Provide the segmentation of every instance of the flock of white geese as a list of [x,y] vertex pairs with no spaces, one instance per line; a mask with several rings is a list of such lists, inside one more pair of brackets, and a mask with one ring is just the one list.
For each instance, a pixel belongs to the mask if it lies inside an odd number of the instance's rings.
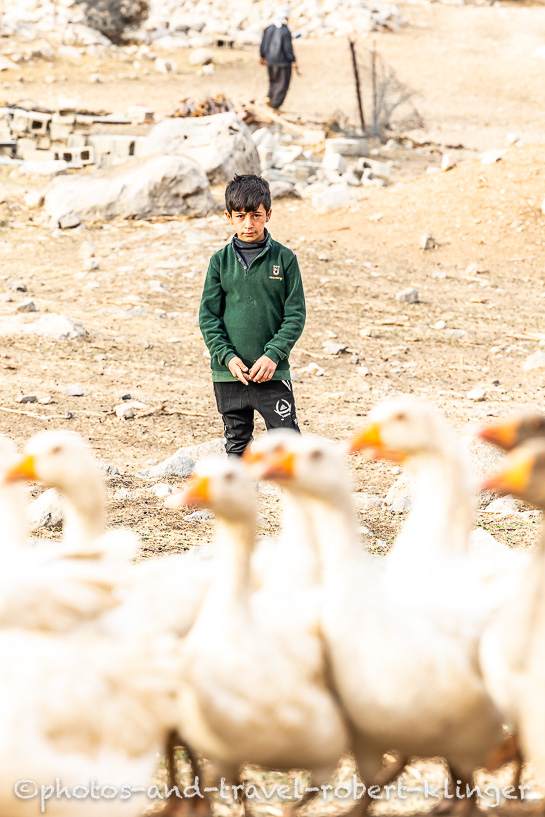
[[[343,756],[350,751],[365,785],[384,785],[399,774],[409,758],[445,758],[454,783],[471,784],[475,770],[496,768],[508,759],[529,760],[538,780],[545,781],[545,543],[529,554],[515,552],[495,541],[479,547],[472,538],[477,491],[461,440],[439,412],[428,404],[404,397],[377,405],[359,434],[343,445],[279,430],[257,440],[242,460],[213,458],[200,460],[190,481],[166,500],[171,510],[195,504],[215,512],[215,540],[186,552],[135,563],[139,540],[131,531],[105,529],[104,485],[91,451],[76,434],[44,431],[29,440],[21,456],[8,438],[0,438],[0,499],[2,560],[0,591],[0,815],[20,817],[40,814],[39,798],[17,796],[13,785],[21,780],[77,786],[93,780],[113,787],[150,785],[163,749],[176,732],[193,754],[209,760],[210,777],[236,783],[246,762],[274,770],[305,769],[314,787],[329,782]],[[363,550],[358,532],[347,453],[360,452],[406,465],[416,477],[416,499],[388,555],[378,558]],[[545,419],[538,415],[501,420],[481,430],[481,436],[508,451],[502,469],[480,486],[511,494],[545,509]],[[27,529],[25,479],[58,489],[65,507],[62,543],[33,542]],[[64,798],[47,800],[49,817],[137,815],[150,803],[141,798]],[[282,488],[283,520],[279,537],[256,537],[256,480],[272,480]],[[163,814],[214,813],[207,799],[164,801]],[[365,795],[343,813],[363,816],[372,801]],[[454,807],[469,814],[477,804],[468,797]],[[303,806],[306,800],[285,806],[286,815]],[[384,754],[393,753],[397,762],[384,765]],[[232,809],[252,813],[249,802]]]

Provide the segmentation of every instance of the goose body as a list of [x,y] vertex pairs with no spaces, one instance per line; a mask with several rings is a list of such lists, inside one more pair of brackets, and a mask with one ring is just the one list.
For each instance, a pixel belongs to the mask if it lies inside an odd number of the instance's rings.
[[253,762],[274,769],[307,768],[314,780],[320,782],[329,778],[347,745],[347,733],[343,717],[326,684],[324,659],[317,618],[309,621],[309,613],[291,593],[253,594],[250,572],[250,559],[255,540],[255,510],[251,483],[238,462],[204,462],[197,465],[197,477],[206,492],[201,501],[215,509],[217,521],[216,553],[213,579],[196,621],[184,643],[187,679],[180,697],[180,710],[188,742],[213,761],[218,771],[228,777],[236,777],[242,762]]

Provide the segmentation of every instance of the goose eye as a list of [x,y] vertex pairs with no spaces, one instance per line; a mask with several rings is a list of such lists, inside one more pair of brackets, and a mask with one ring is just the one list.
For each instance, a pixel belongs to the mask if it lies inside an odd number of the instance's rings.
[[321,460],[323,457],[323,452],[317,449],[311,452],[310,457],[311,461],[315,462]]
[[395,415],[394,419],[395,421],[404,422],[406,419],[406,414],[403,412],[399,412]]
[[232,482],[235,480],[235,476],[234,472],[229,472],[225,474],[225,481],[228,482]]
[[53,455],[60,454],[62,451],[62,446],[58,445],[51,450],[51,452]]

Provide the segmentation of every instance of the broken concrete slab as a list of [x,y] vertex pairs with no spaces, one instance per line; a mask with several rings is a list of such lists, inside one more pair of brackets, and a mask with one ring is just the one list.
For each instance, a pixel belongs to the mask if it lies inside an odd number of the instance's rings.
[[165,215],[187,215],[204,217],[214,206],[207,179],[201,168],[188,157],[169,155],[155,155],[136,159],[108,168],[98,170],[83,177],[75,176],[57,179],[46,190],[44,206],[53,223],[58,224],[63,216],[74,211],[85,221],[106,221],[116,218],[132,218],[139,219]]
[[10,316],[0,318],[0,336],[19,335],[23,334],[30,335],[38,335],[44,337],[61,340],[66,339],[81,339],[87,337],[88,333],[81,323],[61,314],[52,313],[39,316],[32,313],[15,317]]

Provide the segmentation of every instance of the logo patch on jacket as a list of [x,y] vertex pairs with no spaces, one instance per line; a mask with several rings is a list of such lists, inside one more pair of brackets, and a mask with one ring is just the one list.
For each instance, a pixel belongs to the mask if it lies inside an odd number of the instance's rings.
[[283,280],[280,276],[280,266],[274,265],[272,269],[273,275],[268,277],[271,279]]

